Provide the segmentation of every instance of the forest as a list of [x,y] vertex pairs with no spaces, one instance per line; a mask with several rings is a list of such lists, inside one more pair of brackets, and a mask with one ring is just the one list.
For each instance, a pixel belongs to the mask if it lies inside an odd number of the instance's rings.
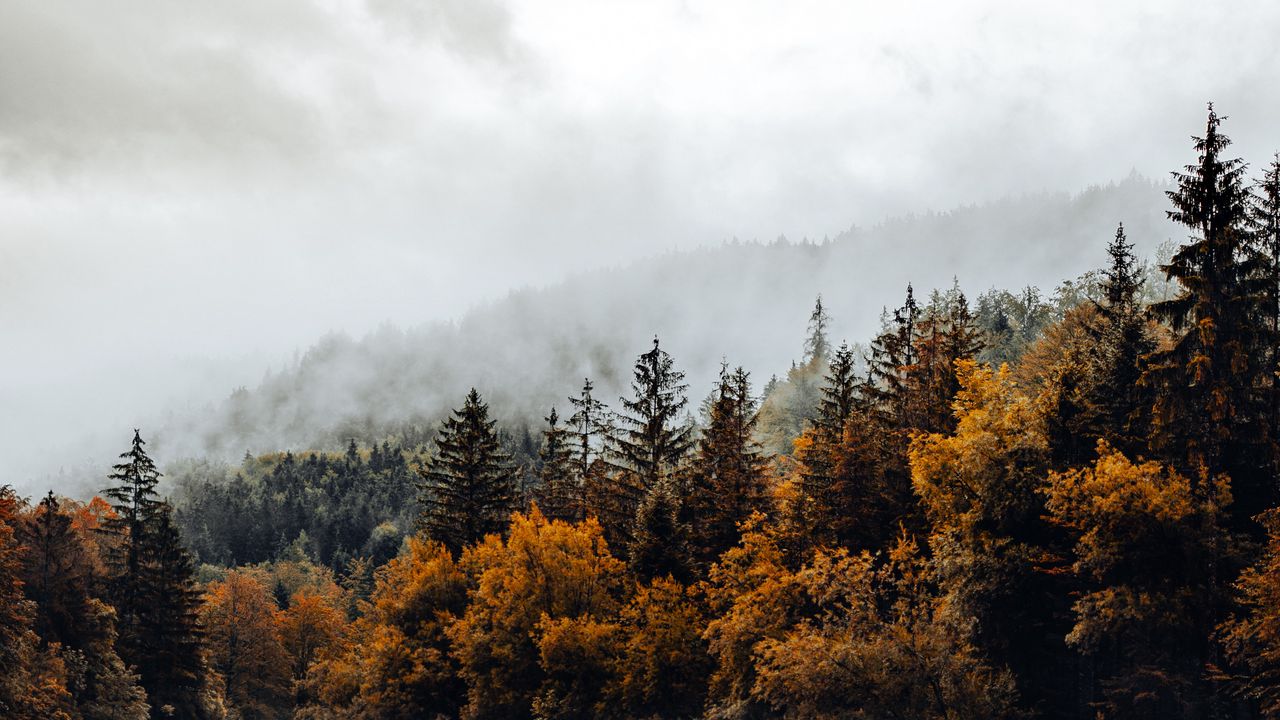
[[0,487],[0,718],[73,720],[408,720],[412,718],[828,718],[974,720],[990,718],[1280,718],[1280,154],[1256,172],[1234,154],[1212,105],[1184,168],[1172,173],[1167,212],[1186,237],[1155,265],[1138,258],[1122,224],[1092,247],[1099,268],[1045,300],[1034,290],[985,292],[971,303],[958,284],[919,295],[908,285],[874,337],[852,345],[831,335],[832,315],[856,311],[815,300],[800,355],[785,374],[761,382],[727,359],[709,395],[694,389],[659,338],[640,338],[627,393],[614,401],[586,377],[536,428],[502,426],[478,386],[435,428],[348,440],[345,451],[295,450],[245,456],[229,478],[201,459],[159,468],[138,429],[94,496],[26,498]]

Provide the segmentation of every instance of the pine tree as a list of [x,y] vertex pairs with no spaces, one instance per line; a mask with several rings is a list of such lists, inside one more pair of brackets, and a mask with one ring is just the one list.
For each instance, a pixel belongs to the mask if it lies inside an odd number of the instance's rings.
[[121,455],[122,462],[115,465],[108,478],[118,483],[105,491],[115,515],[103,521],[109,596],[119,615],[119,644],[121,659],[137,668],[155,717],[204,718],[206,713],[204,660],[198,616],[200,600],[194,581],[194,567],[172,520],[172,507],[157,496],[156,488],[160,475],[137,429],[130,450]]
[[438,452],[422,475],[419,503],[422,510],[419,525],[430,537],[443,543],[451,552],[458,553],[464,547],[480,540],[487,534],[502,532],[507,526],[509,513],[514,509],[515,478],[508,457],[501,451],[495,421],[489,420],[488,406],[473,387],[460,408],[444,421],[436,440]]
[[916,334],[920,310],[914,298],[913,288],[908,285],[904,304],[892,313],[892,319],[873,341],[868,362],[868,380],[865,391],[871,406],[876,413],[884,417],[885,423],[888,427],[903,428],[912,426],[907,399],[908,389],[908,373],[916,362]]
[[559,416],[553,407],[546,419],[548,426],[543,432],[543,444],[539,451],[540,507],[548,519],[576,522],[586,517],[581,482],[575,471],[575,451],[572,433],[559,423]]
[[740,367],[731,372],[723,365],[709,415],[709,423],[700,440],[684,515],[691,530],[694,559],[700,568],[705,569],[739,540],[738,525],[754,512],[763,510],[766,503],[764,481],[764,460],[759,445],[753,438],[757,420],[755,402],[751,394],[749,374]]
[[689,528],[680,520],[681,501],[671,478],[664,478],[648,490],[637,510],[628,556],[628,566],[637,577],[644,581],[670,576],[681,582],[689,580],[691,564],[688,545]]
[[1277,153],[1259,181],[1250,209],[1249,220],[1254,251],[1259,261],[1259,272],[1264,302],[1259,319],[1269,334],[1270,340],[1264,354],[1266,371],[1270,373],[1269,420],[1273,442],[1280,441],[1280,382],[1276,382],[1276,374],[1280,369],[1280,153]]
[[1261,315],[1259,304],[1264,294],[1249,247],[1246,226],[1249,195],[1244,183],[1244,162],[1224,156],[1231,141],[1218,130],[1221,120],[1210,104],[1205,135],[1194,139],[1199,161],[1174,174],[1177,187],[1167,193],[1174,207],[1169,218],[1192,229],[1192,236],[1162,268],[1169,279],[1178,279],[1182,291],[1174,298],[1152,305],[1152,313],[1167,324],[1174,336],[1172,347],[1153,354],[1145,378],[1159,392],[1154,411],[1154,448],[1194,478],[1202,465],[1214,474],[1225,472],[1231,477],[1236,501],[1232,509],[1237,527],[1251,525],[1249,518],[1275,503],[1274,452],[1266,422],[1267,409],[1263,390],[1270,382],[1259,351],[1272,343],[1269,331],[1255,322]]
[[591,472],[592,466],[600,456],[601,446],[612,433],[609,411],[603,403],[593,397],[594,385],[590,379],[585,379],[579,396],[568,398],[575,411],[568,421],[574,447],[574,462],[579,483],[584,483]]
[[818,295],[809,322],[808,334],[804,346],[804,363],[810,365],[819,365],[827,362],[830,352],[830,345],[828,339],[828,329],[830,322],[830,317],[825,310],[821,295]]
[[838,439],[843,433],[843,429],[858,401],[859,384],[852,352],[846,343],[842,343],[830,363],[821,392],[821,398],[818,408],[818,417],[813,424],[832,439]]
[[1075,434],[1091,440],[1104,439],[1123,452],[1138,453],[1147,434],[1152,400],[1147,389],[1140,383],[1143,359],[1154,350],[1154,344],[1147,333],[1144,309],[1139,296],[1142,284],[1141,271],[1123,229],[1121,224],[1108,248],[1110,264],[1104,271],[1102,290],[1105,303],[1097,305],[1103,326],[1095,333],[1093,366],[1089,378],[1089,396],[1086,417],[1093,426],[1077,428]]

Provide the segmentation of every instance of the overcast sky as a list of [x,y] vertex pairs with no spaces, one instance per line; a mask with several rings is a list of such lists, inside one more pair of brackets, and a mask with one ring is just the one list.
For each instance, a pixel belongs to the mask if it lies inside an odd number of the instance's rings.
[[1258,165],[1280,145],[1279,2],[1145,2],[718,2],[504,2],[489,0],[219,0],[215,2],[7,0],[0,4],[0,447],[10,472],[21,474],[61,436],[100,430],[120,436],[161,398],[219,398],[332,328],[359,335],[386,320],[403,325],[456,317],[474,303],[514,288],[670,249],[740,238],[821,237],[907,211],[938,209],[1039,189],[1072,191],[1136,171],[1157,178],[1191,159],[1187,136],[1203,126],[1204,101],[1216,100],[1239,152]]

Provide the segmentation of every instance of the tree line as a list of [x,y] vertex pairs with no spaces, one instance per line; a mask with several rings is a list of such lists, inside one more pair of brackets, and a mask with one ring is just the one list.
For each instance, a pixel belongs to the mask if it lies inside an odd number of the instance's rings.
[[1066,308],[1036,320],[1037,299],[1027,297],[1017,318],[988,294],[973,307],[957,286],[920,300],[910,286],[866,347],[833,342],[822,298],[815,304],[801,361],[757,395],[748,372],[725,363],[709,397],[694,407],[683,375],[657,338],[634,362],[630,393],[610,408],[588,378],[563,408],[549,409],[539,442],[505,436],[475,388],[441,425],[431,448],[351,445],[345,454],[247,458],[233,481],[179,484],[176,506],[159,495],[160,474],[137,432],[102,497],[83,503],[51,494],[35,505],[6,490],[0,501],[0,715],[18,718],[895,718],[1280,718],[1280,487],[1280,156],[1251,180],[1211,108],[1192,162],[1175,174],[1169,214],[1189,235],[1159,268],[1174,291],[1155,296],[1121,224],[1106,245],[1106,261]]

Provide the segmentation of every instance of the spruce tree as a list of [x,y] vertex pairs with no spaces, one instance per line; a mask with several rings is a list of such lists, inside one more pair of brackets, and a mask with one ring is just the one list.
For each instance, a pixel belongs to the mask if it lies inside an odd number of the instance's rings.
[[[618,426],[608,439],[613,468],[597,502],[608,540],[616,546],[631,548],[637,515],[646,503],[663,509],[669,500],[676,503],[677,512],[683,497],[682,479],[677,473],[692,444],[691,428],[680,415],[687,402],[683,373],[676,370],[672,358],[662,349],[656,336],[652,349],[638,357],[634,367],[631,398],[621,398],[622,410],[615,418]],[[656,492],[670,493],[674,498],[648,498]]]
[[920,309],[914,298],[913,288],[909,283],[904,304],[893,312],[891,318],[879,335],[873,340],[868,365],[868,377],[864,392],[873,411],[883,416],[886,426],[898,428],[910,427],[911,420],[908,403],[908,377],[910,370],[916,363],[916,334]]
[[573,434],[561,424],[554,406],[546,419],[547,427],[543,432],[543,442],[539,452],[539,477],[540,481],[539,506],[547,519],[577,522],[583,519],[585,511],[581,483],[575,467],[576,452],[573,443]]
[[495,421],[488,419],[488,406],[473,387],[466,397],[463,406],[444,421],[436,439],[437,453],[421,476],[419,502],[421,510],[419,525],[431,538],[439,541],[456,555],[463,547],[481,540],[486,534],[502,532],[507,526],[509,513],[514,509],[515,477],[508,458],[501,450]]
[[809,365],[818,365],[824,363],[828,360],[830,349],[828,338],[828,331],[830,323],[830,317],[824,307],[820,293],[816,298],[814,308],[810,316],[808,332],[804,345],[804,362]]
[[579,396],[568,398],[575,411],[568,421],[574,447],[574,462],[579,482],[583,484],[591,473],[591,468],[600,455],[601,446],[611,434],[611,426],[608,408],[591,394],[595,387],[589,378],[585,380]]
[[731,372],[723,364],[709,415],[709,423],[700,440],[692,480],[683,514],[690,528],[693,558],[700,569],[706,570],[725,551],[737,544],[739,538],[738,525],[756,511],[765,507],[764,460],[760,447],[753,437],[757,420],[755,402],[751,394],[749,374],[740,367]]
[[1152,402],[1148,388],[1140,383],[1143,359],[1154,350],[1154,343],[1147,334],[1145,312],[1140,297],[1142,283],[1141,271],[1121,224],[1108,248],[1110,262],[1103,274],[1102,295],[1105,301],[1098,306],[1102,327],[1095,331],[1093,367],[1088,381],[1089,395],[1085,416],[1092,427],[1078,427],[1074,433],[1090,443],[1102,438],[1123,452],[1137,454],[1148,431],[1149,413]]
[[660,348],[659,340],[655,336],[652,350],[639,356],[635,364],[632,385],[632,398],[621,398],[623,410],[617,417],[620,426],[610,439],[612,452],[617,465],[637,477],[641,488],[646,490],[656,485],[659,479],[670,476],[684,458],[692,443],[691,429],[680,415],[687,403],[683,373],[675,369],[671,356]]
[[1280,382],[1275,381],[1280,367],[1280,153],[1277,153],[1257,184],[1250,210],[1249,220],[1254,251],[1259,260],[1259,272],[1263,285],[1264,304],[1259,319],[1271,336],[1264,353],[1267,370],[1271,373],[1271,386],[1269,396],[1269,424],[1274,442],[1280,440]]
[[1198,477],[1201,465],[1213,474],[1224,472],[1231,477],[1235,499],[1233,511],[1238,528],[1275,501],[1274,453],[1267,421],[1265,389],[1270,383],[1270,368],[1263,367],[1264,352],[1273,341],[1268,329],[1256,322],[1262,314],[1259,304],[1265,293],[1250,252],[1246,227],[1249,195],[1244,183],[1244,162],[1224,155],[1231,141],[1219,130],[1221,120],[1210,104],[1205,135],[1194,139],[1199,161],[1174,174],[1177,187],[1167,193],[1174,207],[1168,217],[1193,231],[1190,238],[1162,268],[1169,279],[1177,279],[1182,290],[1176,297],[1152,305],[1153,315],[1166,323],[1174,337],[1171,347],[1152,354],[1145,378],[1158,392],[1154,410],[1153,447],[1190,476]]
[[831,438],[837,440],[842,435],[845,425],[858,402],[859,384],[852,352],[846,343],[842,343],[831,360],[821,391],[821,399],[818,406],[818,416],[814,423],[821,431]]
[[121,455],[122,462],[115,465],[109,479],[117,483],[105,490],[115,514],[102,522],[110,597],[119,617],[119,647],[122,660],[136,668],[151,705],[153,717],[202,718],[206,716],[204,660],[198,616],[200,597],[194,581],[194,567],[173,522],[171,506],[157,496],[156,488],[160,475],[137,429],[130,449]]

